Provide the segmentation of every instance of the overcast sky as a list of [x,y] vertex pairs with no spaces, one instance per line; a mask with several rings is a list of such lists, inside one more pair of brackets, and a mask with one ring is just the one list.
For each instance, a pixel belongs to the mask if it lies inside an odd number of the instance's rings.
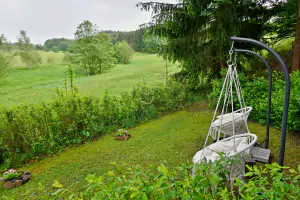
[[[121,30],[125,31],[137,29],[139,25],[149,21],[151,18],[151,13],[146,12],[136,8],[136,4],[140,1],[145,2],[149,2],[146,0],[0,0],[1,4],[0,11],[0,33],[3,33],[10,41],[15,42],[20,30],[25,30],[33,43],[39,43],[43,44],[46,39],[59,37],[72,38],[78,24],[87,19],[98,26],[102,30]],[[176,0],[159,0],[159,2],[163,2],[176,3]]]

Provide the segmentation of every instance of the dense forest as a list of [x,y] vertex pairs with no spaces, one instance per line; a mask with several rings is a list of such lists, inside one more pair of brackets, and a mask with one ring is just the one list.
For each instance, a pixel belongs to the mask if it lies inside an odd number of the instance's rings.
[[[125,41],[137,52],[158,53],[160,47],[165,41],[165,40],[157,36],[148,35],[147,33],[147,29],[137,29],[139,30],[125,32],[127,31],[111,31],[113,30],[101,31],[104,33],[108,35],[110,40],[114,45],[115,43]],[[41,50],[57,52],[60,51],[64,51],[73,52],[73,49],[75,41],[74,39],[58,38],[52,38],[54,39],[50,39],[46,40],[43,46],[39,45],[36,45],[37,48]]]

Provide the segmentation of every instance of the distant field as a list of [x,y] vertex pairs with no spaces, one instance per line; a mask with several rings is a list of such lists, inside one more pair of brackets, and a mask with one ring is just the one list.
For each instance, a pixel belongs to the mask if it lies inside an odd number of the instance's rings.
[[[60,52],[58,53],[52,52],[38,51],[39,55],[41,56],[42,62],[41,66],[49,66],[49,63],[47,61],[50,56],[53,60],[53,61],[52,65],[56,64],[63,64],[63,61],[64,53]],[[15,56],[11,62],[11,64],[10,62],[11,68],[27,68],[19,56]]]
[[[65,72],[68,66],[59,63],[59,56],[62,60],[63,56],[63,53],[42,52],[42,57],[46,59],[48,55],[53,54],[57,60],[56,64],[50,66],[45,64],[40,67],[29,70],[18,60],[14,60],[13,68],[5,79],[0,81],[0,104],[5,105],[13,105],[39,102],[43,100],[47,101],[51,101],[53,93],[54,93],[56,88],[61,86],[66,75]],[[111,94],[116,94],[116,95],[129,90],[135,86],[140,82],[144,82],[149,85],[153,85],[159,82],[165,82],[165,61],[156,55],[135,53],[132,62],[127,65],[118,65],[110,70],[109,72],[99,75],[89,77],[81,68],[74,68],[75,74],[75,83],[81,94],[92,94],[98,96],[102,95],[106,90]],[[179,68],[174,63],[169,66],[169,74],[179,71]]]

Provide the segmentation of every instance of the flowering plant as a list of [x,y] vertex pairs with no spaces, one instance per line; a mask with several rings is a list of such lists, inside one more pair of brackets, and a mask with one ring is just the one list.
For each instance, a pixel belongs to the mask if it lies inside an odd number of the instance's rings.
[[3,177],[5,180],[19,178],[21,175],[21,173],[16,170],[12,169],[9,170],[3,173]]
[[122,128],[123,129],[119,129],[117,134],[115,135],[118,136],[122,136],[130,134],[128,132],[128,131]]

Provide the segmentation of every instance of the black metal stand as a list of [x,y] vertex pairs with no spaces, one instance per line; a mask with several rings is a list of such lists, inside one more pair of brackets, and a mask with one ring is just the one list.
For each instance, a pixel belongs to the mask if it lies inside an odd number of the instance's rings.
[[[269,147],[269,135],[270,119],[271,103],[272,85],[272,70],[267,61],[260,55],[252,51],[244,49],[234,49],[235,52],[244,53],[246,53],[254,55],[261,59],[264,64],[265,64],[268,69],[269,78],[269,82],[268,99],[268,104],[267,121],[266,136],[265,140],[261,143],[258,143],[260,146],[266,149],[270,148]],[[264,143],[264,147],[262,146]]]
[[[286,132],[287,124],[288,112],[290,93],[290,79],[288,71],[286,65],[281,57],[274,50],[263,43],[252,39],[246,38],[235,37],[231,37],[231,40],[237,42],[254,44],[265,49],[275,57],[279,62],[283,71],[285,80],[285,92],[284,107],[282,119],[281,139],[280,144],[280,148],[279,157],[278,159],[279,165],[283,166],[284,160],[285,147],[286,139]],[[269,88],[270,90],[270,85]]]

